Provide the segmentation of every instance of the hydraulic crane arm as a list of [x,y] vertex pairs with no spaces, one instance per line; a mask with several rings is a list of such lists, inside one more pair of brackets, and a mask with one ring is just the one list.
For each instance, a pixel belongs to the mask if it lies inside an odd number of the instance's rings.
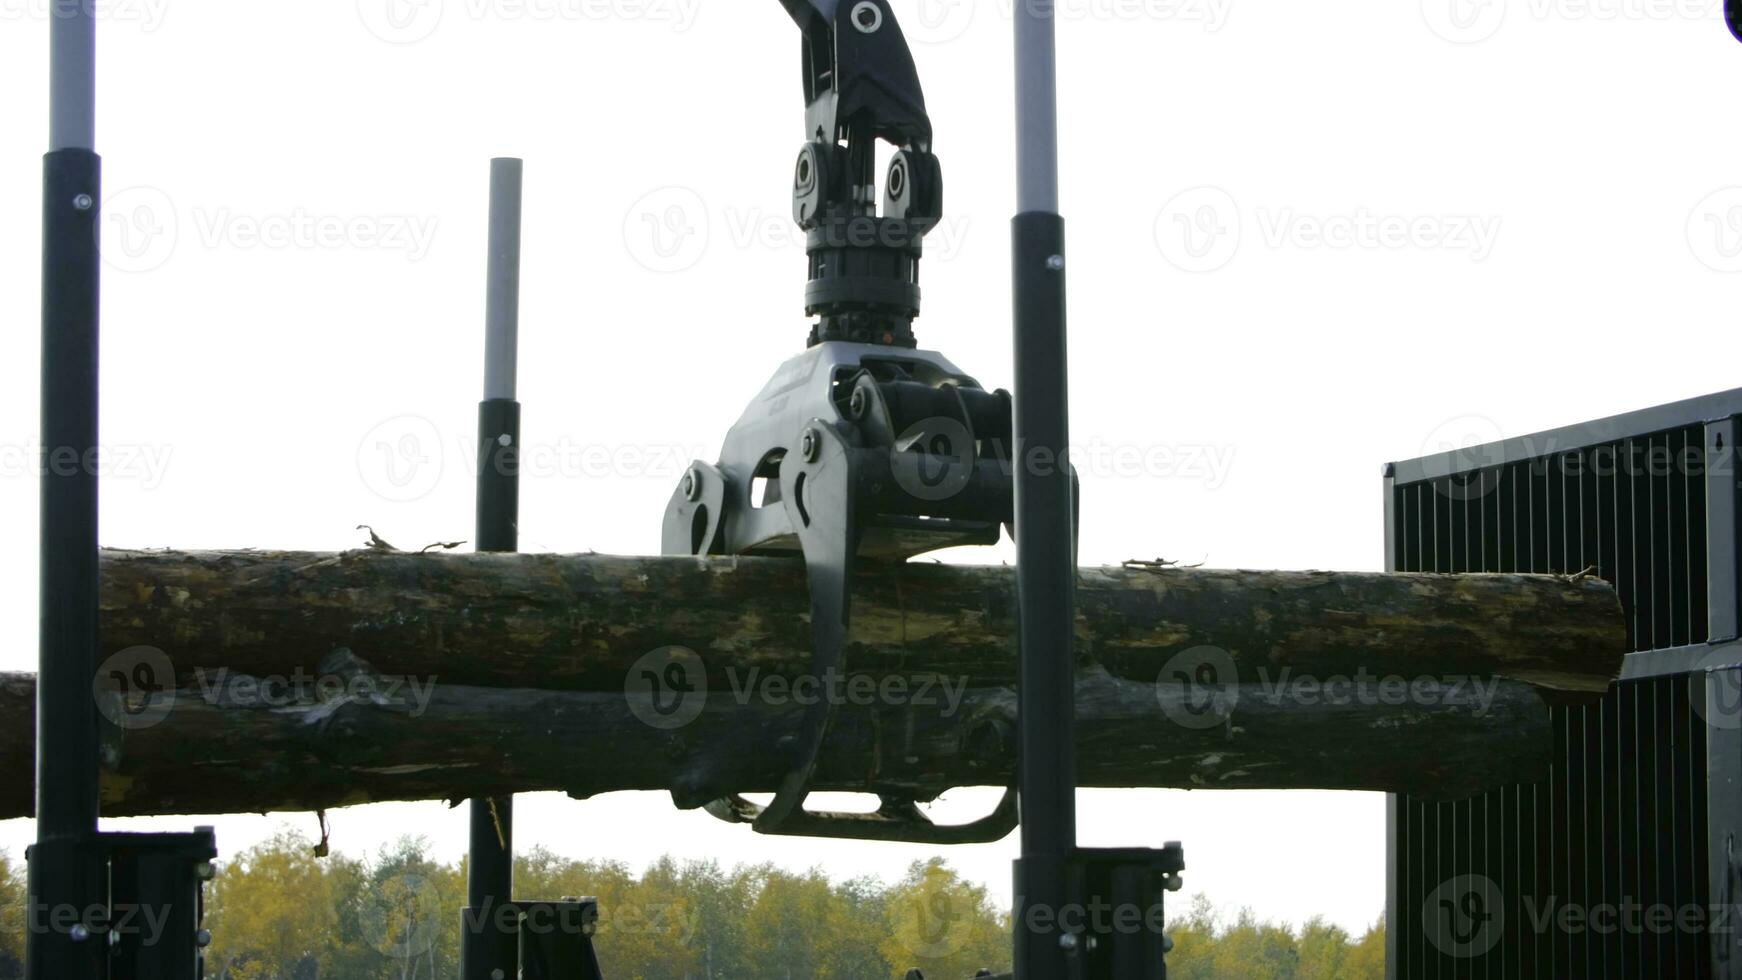
[[913,59],[898,25],[883,3],[872,0],[844,3],[833,0],[782,0],[782,4],[803,32],[803,82],[807,107],[806,138],[819,141],[845,141],[864,133],[899,146],[930,147],[931,129]]
[[[662,550],[669,554],[787,554],[805,560],[812,610],[813,678],[824,683],[846,672],[851,571],[858,562],[897,561],[940,548],[997,542],[1012,513],[1011,455],[1011,401],[1005,392],[988,392],[936,352],[917,350],[910,324],[919,311],[918,267],[922,237],[940,218],[942,179],[913,59],[886,0],[781,0],[801,29],[807,138],[793,170],[793,217],[807,235],[806,314],[817,317],[805,351],[783,365],[728,433],[717,464],[695,461],[670,500],[662,528]],[[833,721],[833,706],[820,697],[781,741],[789,769],[772,801],[758,807],[701,773],[678,801],[767,833],[949,843],[994,840],[1007,835],[1017,820],[1013,791],[985,818],[960,825],[934,825],[910,797],[886,796],[872,813],[830,813],[804,808],[817,755]],[[896,145],[879,197],[874,172],[878,139]],[[1009,739],[995,724],[984,733],[995,741]]]

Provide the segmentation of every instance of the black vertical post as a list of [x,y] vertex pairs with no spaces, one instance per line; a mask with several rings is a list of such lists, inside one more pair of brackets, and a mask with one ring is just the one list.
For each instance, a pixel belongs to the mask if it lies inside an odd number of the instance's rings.
[[1051,5],[1018,3],[1015,16],[1018,213],[1013,221],[1015,516],[1019,621],[1019,782],[1021,817],[1021,854],[1015,873],[1016,916],[1014,956],[1017,980],[1061,980],[1081,970],[1082,923],[1059,923],[1070,900],[1070,860],[1075,849],[1074,630],[1075,569],[1072,477],[1068,457],[1068,408],[1063,221],[1057,212],[1056,110],[1053,22]]
[[97,657],[98,365],[100,159],[93,150],[94,24],[90,7],[66,8],[51,18],[51,150],[45,155],[42,268],[42,443],[39,656],[36,777],[37,838],[29,856],[26,956],[29,975],[38,980],[81,980],[106,976],[100,917],[107,902],[105,864],[93,840],[98,824],[98,721],[92,687]]
[[[486,317],[485,396],[479,407],[475,548],[481,552],[513,552],[517,550],[520,406],[516,398],[516,369],[522,161],[497,157],[491,161]],[[468,908],[462,915],[462,975],[465,980],[513,980],[518,974],[518,922],[512,903],[512,796],[470,801]]]

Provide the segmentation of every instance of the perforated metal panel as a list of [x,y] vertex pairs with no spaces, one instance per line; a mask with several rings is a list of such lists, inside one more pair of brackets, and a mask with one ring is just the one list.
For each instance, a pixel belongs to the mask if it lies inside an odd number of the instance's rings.
[[1451,803],[1391,797],[1388,841],[1388,948],[1390,975],[1400,978],[1479,977],[1742,977],[1733,939],[1742,922],[1713,923],[1734,900],[1737,814],[1731,785],[1742,755],[1742,713],[1731,696],[1735,638],[1737,601],[1734,444],[1742,390],[1391,466],[1386,475],[1387,566],[1398,571],[1576,573],[1587,569],[1616,584],[1628,621],[1630,650],[1623,679],[1599,703],[1550,706],[1554,761],[1549,779]]

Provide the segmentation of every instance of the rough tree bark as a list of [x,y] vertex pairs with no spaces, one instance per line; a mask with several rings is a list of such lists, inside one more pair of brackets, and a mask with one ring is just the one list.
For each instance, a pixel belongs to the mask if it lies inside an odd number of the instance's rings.
[[[108,726],[105,814],[202,813],[310,809],[382,800],[462,798],[551,789],[583,796],[615,790],[670,789],[688,806],[727,791],[769,791],[781,773],[779,746],[803,708],[786,685],[807,671],[808,615],[802,567],[790,560],[462,554],[109,551],[102,558],[102,636],[127,691],[100,695],[121,724]],[[1079,749],[1084,786],[1388,789],[1449,798],[1542,775],[1549,747],[1543,696],[1586,696],[1603,690],[1619,671],[1626,632],[1613,590],[1593,579],[1137,568],[1081,570],[1078,589]],[[1011,777],[1013,570],[913,563],[865,569],[856,584],[849,680],[832,689],[843,702],[819,774],[819,789],[908,792],[923,800],[955,785],[1000,785]],[[11,674],[0,683],[0,817],[29,812],[32,678]],[[701,707],[693,719],[675,725],[652,707],[683,691],[660,688],[677,658]],[[142,702],[137,686],[165,688]]]

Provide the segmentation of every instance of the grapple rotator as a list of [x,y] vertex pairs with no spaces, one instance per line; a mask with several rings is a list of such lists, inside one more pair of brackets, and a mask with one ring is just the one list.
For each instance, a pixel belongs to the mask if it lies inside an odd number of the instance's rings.
[[[782,365],[727,434],[718,463],[693,462],[666,507],[661,548],[666,554],[803,556],[812,610],[813,676],[824,682],[844,674],[853,567],[857,561],[898,561],[946,547],[995,544],[1013,520],[1012,407],[1008,392],[987,390],[940,354],[917,349],[911,325],[919,310],[918,269],[924,236],[941,216],[942,179],[914,63],[893,14],[885,1],[782,0],[802,30],[807,139],[793,168],[793,217],[807,235],[806,315],[816,317],[804,351]],[[1011,790],[989,816],[962,826],[940,826],[925,818],[914,800],[885,795],[876,813],[822,813],[802,806],[833,711],[821,697],[805,712],[776,795],[766,807],[729,795],[705,804],[710,813],[766,833],[954,843],[999,840],[1017,824],[1016,795]],[[879,192],[874,172],[877,139],[895,146]]]

